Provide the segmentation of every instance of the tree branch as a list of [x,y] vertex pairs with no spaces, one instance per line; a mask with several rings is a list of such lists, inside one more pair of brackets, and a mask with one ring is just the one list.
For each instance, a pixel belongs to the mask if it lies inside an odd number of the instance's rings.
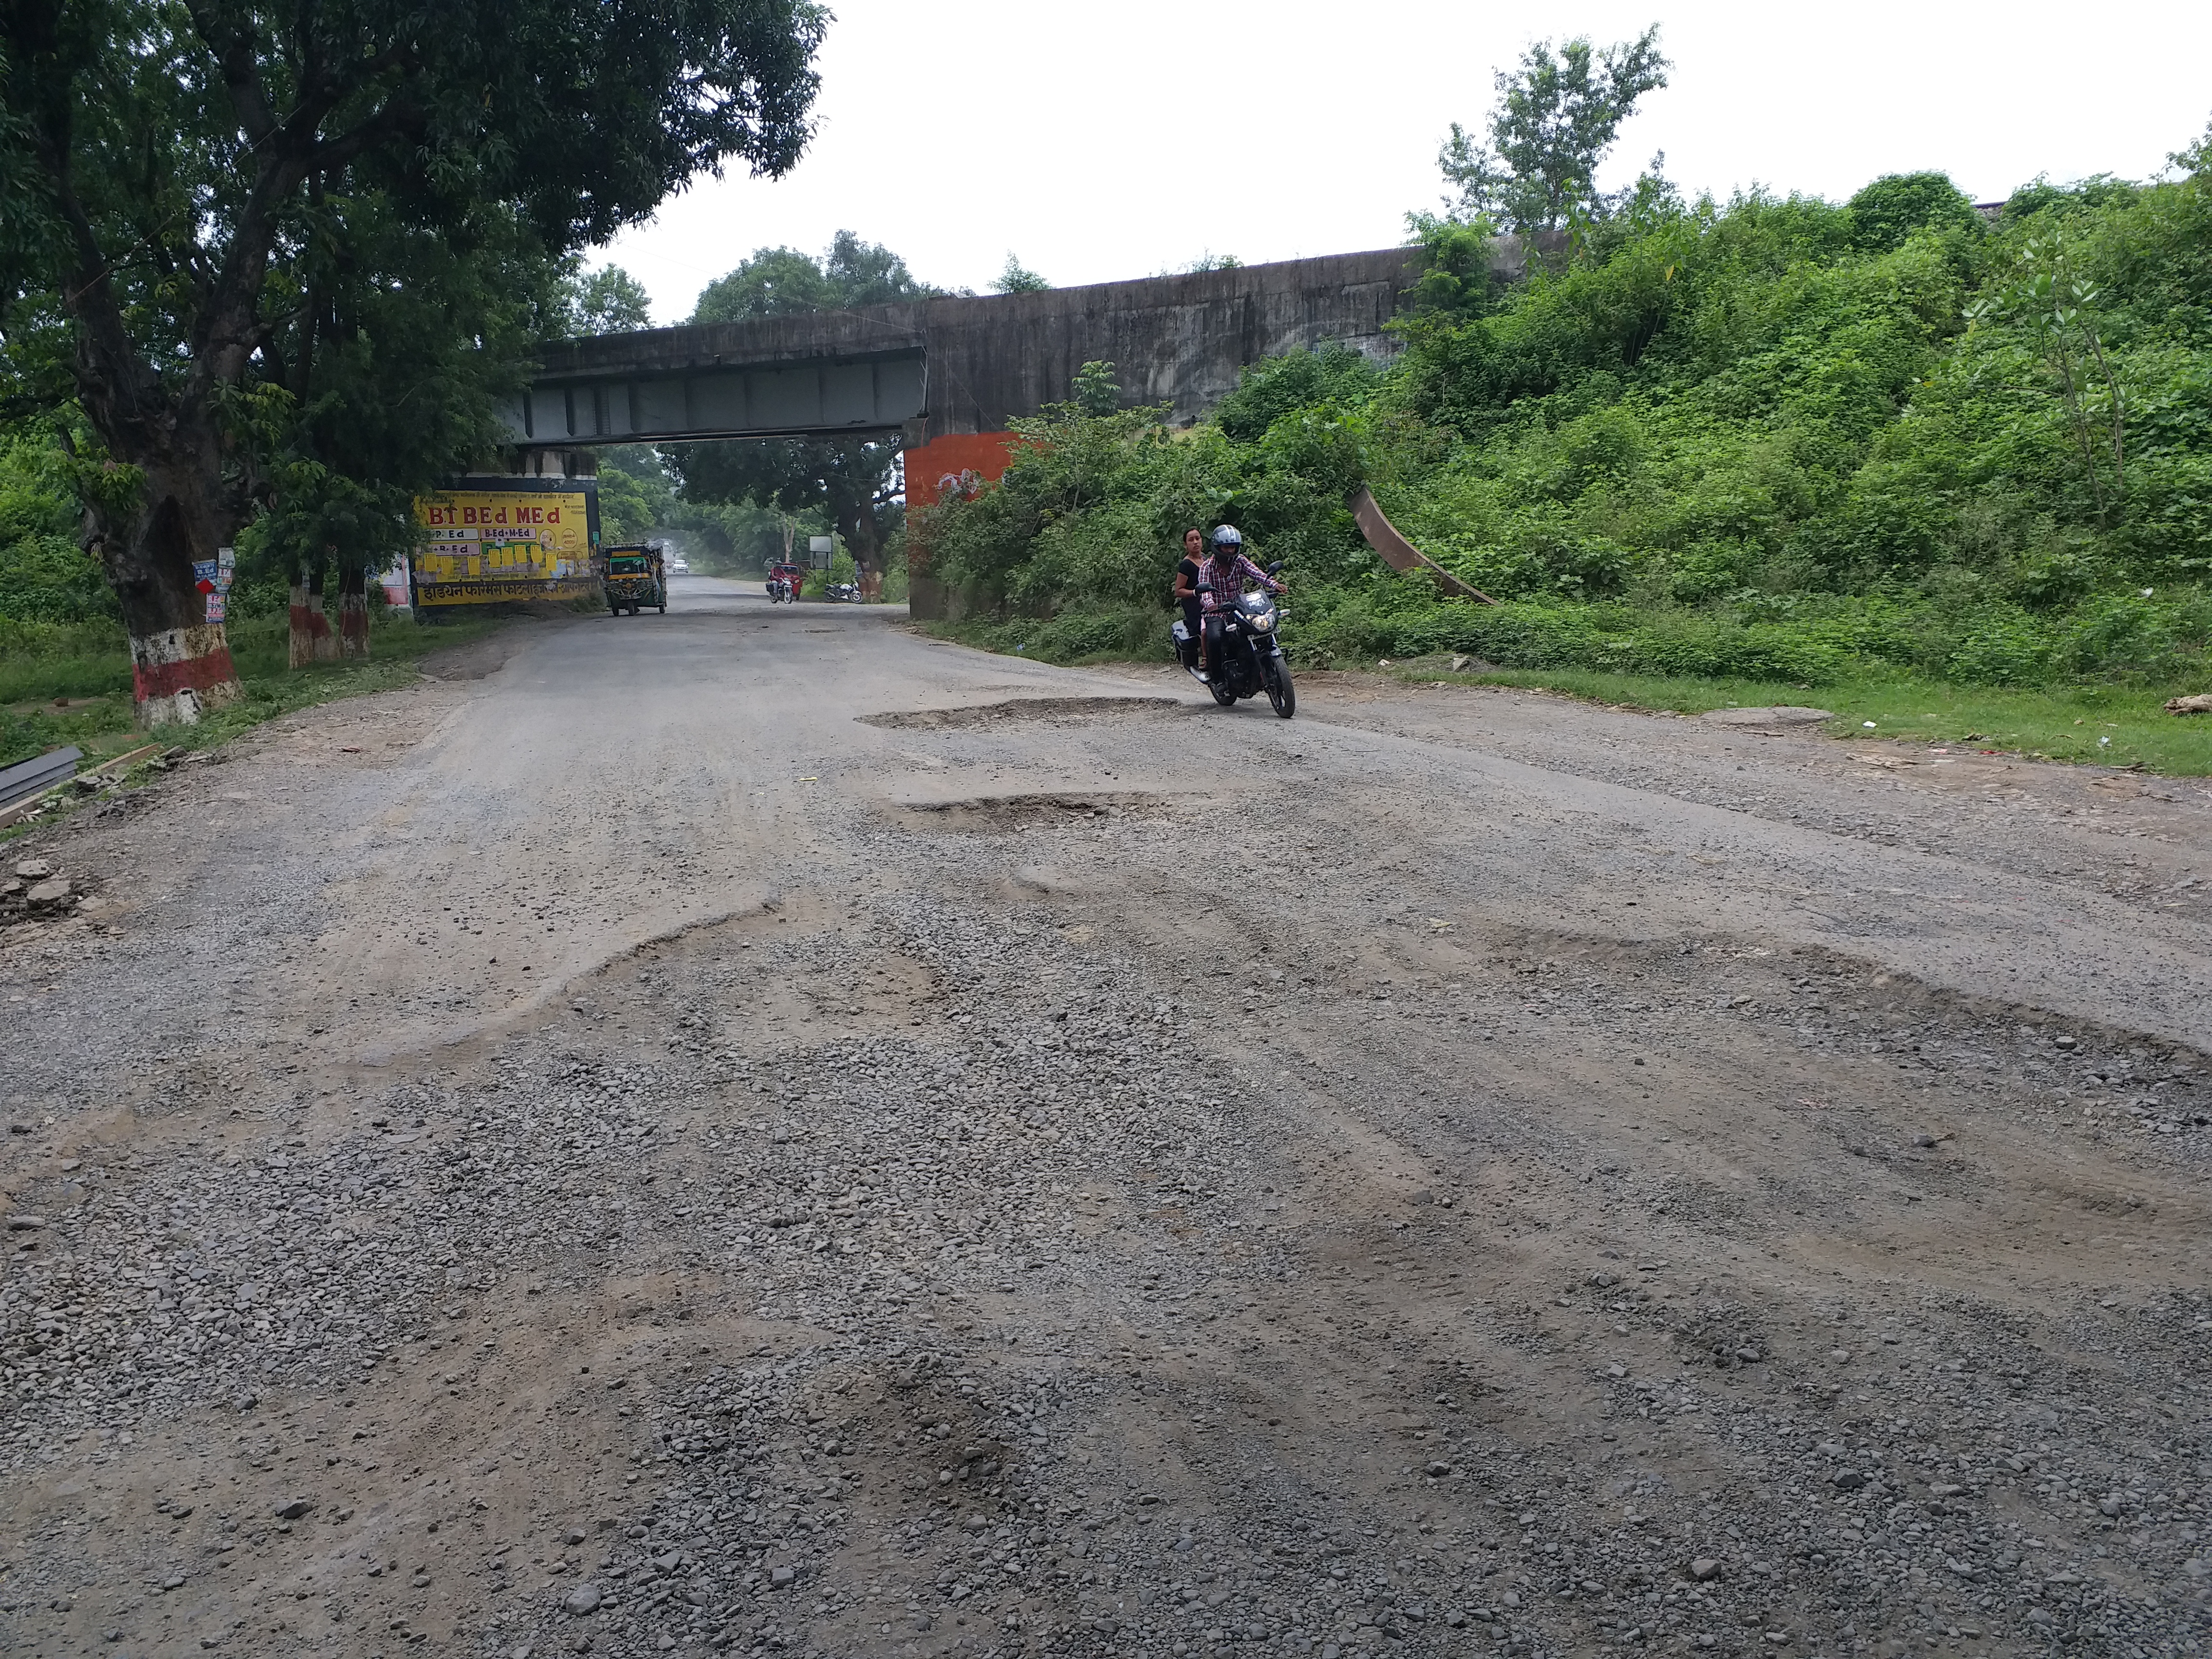
[[232,27],[206,0],[185,0],[186,8],[197,31],[216,57],[240,122],[252,144],[258,149],[277,133],[281,126],[263,85],[252,38],[246,32]]
[[389,99],[350,129],[316,146],[312,163],[318,171],[337,172],[386,137],[402,135],[419,129],[423,116],[421,108],[402,96],[401,89],[396,88]]

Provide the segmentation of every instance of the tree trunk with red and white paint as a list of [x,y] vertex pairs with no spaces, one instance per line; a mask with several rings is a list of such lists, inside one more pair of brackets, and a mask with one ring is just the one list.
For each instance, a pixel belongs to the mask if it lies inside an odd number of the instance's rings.
[[370,650],[366,568],[356,562],[343,565],[340,571],[338,646],[340,656],[348,660],[368,660]]
[[103,563],[118,600],[132,657],[136,713],[141,726],[196,723],[206,714],[243,696],[223,624],[206,622],[206,597],[198,590],[194,564],[216,560],[230,527],[205,494],[205,471],[191,459],[167,459],[142,467],[144,488],[127,526],[108,521],[100,545]]
[[[242,379],[251,303],[243,300],[244,319],[222,319],[230,344],[198,357],[186,374],[188,393],[175,396],[132,344],[106,267],[96,264],[72,304],[80,325],[76,372],[80,402],[116,462],[85,488],[88,527],[117,599],[131,650],[137,719],[141,725],[190,724],[243,696],[223,625],[206,621],[206,597],[197,587],[196,563],[214,564],[243,519],[245,504],[228,471],[213,387]],[[240,287],[249,296],[260,272],[256,265]]]
[[335,660],[338,653],[324,605],[324,569],[319,561],[304,563],[294,572],[289,597],[288,664],[293,670],[317,662]]
[[301,560],[292,570],[292,601],[285,612],[289,621],[285,639],[285,666],[302,669],[316,659],[315,635],[330,634],[330,623],[323,616],[323,577]]

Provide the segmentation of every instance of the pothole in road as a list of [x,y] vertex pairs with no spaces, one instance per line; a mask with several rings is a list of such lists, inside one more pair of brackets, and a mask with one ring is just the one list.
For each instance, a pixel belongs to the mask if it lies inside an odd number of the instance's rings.
[[884,728],[934,730],[993,726],[1011,724],[1072,725],[1104,719],[1165,716],[1186,712],[1189,706],[1172,697],[1097,697],[1024,698],[991,704],[880,714],[860,717],[860,722]]
[[1164,816],[1167,804],[1159,798],[1140,793],[1078,794],[1058,793],[975,798],[949,801],[908,804],[904,811],[934,830],[1004,832],[1112,818]]

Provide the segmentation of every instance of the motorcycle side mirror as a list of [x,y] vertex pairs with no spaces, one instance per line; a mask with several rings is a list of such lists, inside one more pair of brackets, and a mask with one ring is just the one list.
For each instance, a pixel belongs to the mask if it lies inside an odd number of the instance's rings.
[[1270,564],[1267,568],[1267,573],[1271,576],[1279,574],[1284,568],[1284,562],[1279,560]]

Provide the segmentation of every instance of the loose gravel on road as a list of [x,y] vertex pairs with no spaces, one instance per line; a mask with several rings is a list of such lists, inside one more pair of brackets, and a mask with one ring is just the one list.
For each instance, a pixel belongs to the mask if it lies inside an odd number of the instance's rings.
[[[1295,722],[1194,707],[1155,675],[1060,672],[926,643],[861,611],[791,610],[694,580],[666,617],[523,629],[489,673],[293,716],[134,797],[6,849],[74,896],[0,914],[0,1005],[10,1009],[0,1277],[0,1652],[30,1655],[1315,1656],[2194,1656],[2212,1636],[2205,1224],[2212,1123],[2201,859],[2212,802],[2100,791],[2093,775],[2002,763],[2002,802],[1932,771],[1938,756],[1625,715],[1531,696],[1316,680]],[[669,714],[618,732],[578,723],[577,706],[611,695]]]

